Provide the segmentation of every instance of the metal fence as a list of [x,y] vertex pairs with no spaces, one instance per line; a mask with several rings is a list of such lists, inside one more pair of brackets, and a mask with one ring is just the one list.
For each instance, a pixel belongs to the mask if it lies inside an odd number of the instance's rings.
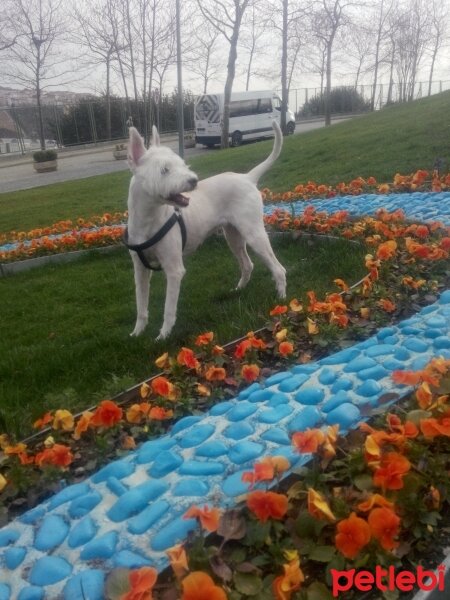
[[[108,108],[105,98],[98,98],[73,104],[44,104],[43,109],[44,130],[47,148],[59,148],[91,144],[95,145],[107,142],[122,140],[128,136],[128,127],[132,122],[141,132],[150,130],[151,123],[156,124],[161,133],[175,132],[177,128],[176,103],[176,95],[172,94],[167,96],[161,101],[150,106],[141,102],[127,101],[123,99],[112,99]],[[0,108],[0,154],[25,153],[38,149],[40,145],[38,137],[39,126],[38,111],[36,105],[18,105]],[[412,90],[403,84],[377,84],[375,92],[375,111],[383,108],[386,104],[416,99],[450,89],[450,81],[434,81],[429,91],[429,82],[417,82]],[[312,105],[312,100],[319,98],[324,93],[320,87],[291,89],[289,95],[289,106],[295,113],[298,120],[321,115],[320,108],[318,113],[313,115],[304,108]],[[373,92],[373,85],[359,85],[355,86],[339,86],[339,89],[353,90],[349,97],[365,101],[367,111]],[[184,112],[185,130],[194,128],[194,101],[192,95],[185,97]],[[361,111],[351,101],[341,111],[349,114]]]

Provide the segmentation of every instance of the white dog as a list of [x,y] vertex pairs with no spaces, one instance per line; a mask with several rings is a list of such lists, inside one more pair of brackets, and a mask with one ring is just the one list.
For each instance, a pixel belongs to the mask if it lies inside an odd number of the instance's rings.
[[282,147],[282,135],[278,124],[274,121],[275,139],[271,154],[266,160],[246,174],[224,173],[198,182],[197,176],[186,165],[182,159],[169,148],[161,146],[158,132],[154,126],[151,147],[146,151],[143,140],[135,128],[131,127],[128,149],[128,160],[133,176],[131,180],[128,199],[128,225],[124,239],[133,259],[137,309],[136,325],[131,335],[137,336],[146,328],[148,317],[149,282],[153,269],[162,269],[166,276],[167,284],[163,324],[157,340],[167,337],[175,324],[180,285],[185,272],[183,256],[191,253],[217,228],[223,227],[228,245],[236,257],[242,274],[236,289],[244,287],[249,280],[253,266],[246,249],[247,244],[258,254],[270,270],[274,279],[279,296],[284,298],[286,291],[285,269],[276,259],[264,227],[262,198],[256,186],[259,178],[268,170],[279,155]]

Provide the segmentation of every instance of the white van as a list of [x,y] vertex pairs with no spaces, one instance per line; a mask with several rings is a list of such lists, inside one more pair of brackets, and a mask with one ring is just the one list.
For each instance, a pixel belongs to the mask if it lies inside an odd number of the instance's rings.
[[[243,140],[256,139],[268,136],[273,136],[272,120],[280,120],[280,114],[281,98],[272,91],[252,91],[231,93],[229,129],[231,146],[239,146]],[[210,147],[221,143],[224,98],[224,94],[210,94],[197,97],[195,104],[195,126],[196,142]],[[295,131],[295,118],[293,113],[288,109],[286,114],[287,130],[290,135]]]

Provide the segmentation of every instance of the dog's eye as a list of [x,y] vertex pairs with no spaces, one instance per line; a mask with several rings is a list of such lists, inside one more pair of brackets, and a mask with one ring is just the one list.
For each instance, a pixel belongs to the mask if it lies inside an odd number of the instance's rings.
[[168,167],[162,167],[161,170],[161,174],[164,175],[168,173],[169,171]]

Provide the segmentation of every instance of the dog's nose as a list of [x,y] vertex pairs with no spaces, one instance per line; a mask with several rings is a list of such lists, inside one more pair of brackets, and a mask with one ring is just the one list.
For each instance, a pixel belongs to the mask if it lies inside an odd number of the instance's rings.
[[198,181],[197,177],[193,177],[189,179],[189,184],[190,184],[192,191],[197,185]]

